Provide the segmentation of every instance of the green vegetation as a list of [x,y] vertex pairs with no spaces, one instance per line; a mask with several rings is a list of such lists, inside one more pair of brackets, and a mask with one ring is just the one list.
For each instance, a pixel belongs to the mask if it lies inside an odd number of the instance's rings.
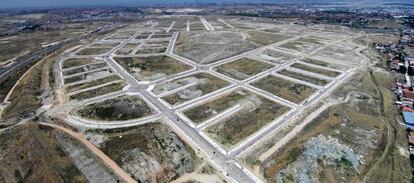
[[291,65],[291,67],[307,71],[323,75],[330,77],[335,77],[341,74],[340,72],[328,70],[315,67],[304,64],[298,63],[294,63],[296,64]]
[[84,92],[80,93],[70,96],[70,100],[82,100],[99,96],[122,90],[123,87],[127,85],[123,82],[120,83],[116,83],[103,87],[98,88]]
[[146,116],[152,113],[153,111],[146,103],[146,102],[137,96],[128,96],[126,95],[96,103],[85,106],[79,109],[75,113],[82,117],[100,121],[104,120],[105,121],[110,121],[129,120],[138,118]]
[[305,85],[293,82],[277,77],[271,76],[269,75],[251,84],[254,86],[258,88],[262,89],[275,95],[295,103],[300,103],[310,96],[317,90],[313,88]]
[[230,77],[240,80],[243,80],[269,69],[273,67],[271,64],[269,64],[259,61],[248,58],[242,58],[228,63],[226,63],[215,68],[218,72]]
[[323,86],[327,84],[329,82],[326,80],[318,78],[303,74],[297,72],[293,72],[288,70],[283,69],[285,70],[279,71],[277,72],[282,75],[283,75],[300,80],[314,84]]

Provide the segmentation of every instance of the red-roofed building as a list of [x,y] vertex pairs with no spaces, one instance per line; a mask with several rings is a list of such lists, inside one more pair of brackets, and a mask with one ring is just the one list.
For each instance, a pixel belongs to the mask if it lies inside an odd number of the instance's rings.
[[407,106],[403,106],[400,108],[404,111],[410,112],[414,112],[414,109],[411,108]]
[[414,99],[414,93],[411,91],[407,89],[403,89],[403,93],[404,97],[411,99]]

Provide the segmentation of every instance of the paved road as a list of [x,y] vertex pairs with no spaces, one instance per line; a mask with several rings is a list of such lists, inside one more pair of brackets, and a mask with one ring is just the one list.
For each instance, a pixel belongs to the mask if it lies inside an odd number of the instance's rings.
[[[281,98],[260,90],[249,85],[249,83],[268,74],[273,74],[278,70],[288,68],[290,64],[296,62],[296,60],[292,60],[283,64],[277,65],[273,68],[242,81],[239,81],[220,74],[212,70],[212,67],[244,57],[266,48],[272,48],[308,35],[301,35],[273,44],[266,46],[229,58],[207,65],[201,65],[190,60],[173,54],[174,47],[178,34],[174,33],[167,50],[166,54],[176,59],[193,66],[192,70],[150,82],[139,82],[116,62],[111,57],[113,53],[127,43],[132,41],[138,34],[135,35],[126,40],[106,54],[92,56],[103,58],[111,67],[118,74],[130,85],[129,92],[137,92],[141,94],[146,101],[159,110],[162,115],[168,119],[174,127],[179,130],[180,135],[191,141],[193,145],[205,153],[208,158],[213,164],[218,169],[229,176],[230,180],[238,182],[261,182],[254,175],[250,174],[247,170],[236,163],[233,159],[253,146],[270,133],[303,111],[307,107],[315,103],[323,97],[326,93],[339,85],[339,83],[349,76],[349,72],[344,73],[339,77],[331,79],[331,84],[325,87],[316,87],[320,90],[303,104],[295,104]],[[224,89],[221,92],[229,91],[235,87],[242,87],[265,97],[275,100],[292,108],[291,112],[252,135],[235,148],[228,152],[224,150],[217,144],[207,137],[197,128],[190,126],[188,122],[180,118],[177,114],[177,108],[172,108],[160,101],[159,96],[158,97],[147,91],[148,87],[178,78],[193,74],[201,71],[207,72],[231,83],[231,86]],[[185,108],[193,106],[199,101],[204,100],[208,100],[217,95],[209,94],[192,101],[185,103]],[[94,102],[105,99],[114,95],[123,94],[128,91],[122,91],[111,94],[84,101],[82,103]],[[289,52],[297,57],[310,56],[299,53],[295,53]],[[201,21],[208,27],[211,28],[208,22],[203,21],[206,19],[200,17]],[[301,81],[296,81],[305,84],[311,84]],[[70,57],[83,57],[79,56],[71,55]],[[123,124],[129,126],[132,122]]]

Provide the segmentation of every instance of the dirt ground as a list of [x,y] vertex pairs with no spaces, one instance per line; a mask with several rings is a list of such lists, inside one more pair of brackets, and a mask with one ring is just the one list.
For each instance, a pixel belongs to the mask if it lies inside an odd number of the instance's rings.
[[[334,97],[345,97],[349,92],[353,93],[351,100],[347,103],[332,106],[323,112],[289,143],[269,158],[261,163],[260,170],[268,182],[280,181],[285,182],[312,180],[318,182],[342,182],[343,180],[361,182],[407,182],[411,180],[409,159],[404,157],[397,149],[406,145],[405,133],[402,127],[397,126],[395,118],[398,114],[393,103],[393,96],[390,90],[393,82],[392,76],[382,71],[373,71],[366,74],[359,74],[347,84],[338,90]],[[349,152],[338,157],[334,154],[342,148],[341,152]],[[321,147],[316,155],[314,147]],[[318,140],[318,145],[308,146]],[[389,136],[389,129],[393,135]]]
[[79,183],[88,181],[85,177],[74,164],[71,158],[64,152],[56,138],[61,133],[46,127],[42,127],[32,124],[13,127],[10,131],[0,134],[0,165],[0,182],[7,180],[6,182],[75,182]]

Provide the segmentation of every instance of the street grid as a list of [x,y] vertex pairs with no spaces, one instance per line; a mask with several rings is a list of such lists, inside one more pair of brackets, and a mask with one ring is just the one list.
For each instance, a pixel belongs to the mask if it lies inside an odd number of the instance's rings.
[[[314,50],[306,53],[296,50],[289,49],[282,46],[287,43],[294,42],[301,38],[312,37],[320,34],[323,30],[298,35],[291,38],[257,48],[257,49],[212,63],[203,65],[178,55],[174,54],[174,48],[179,32],[170,32],[177,22],[173,20],[166,31],[153,30],[154,26],[148,27],[143,30],[126,30],[112,34],[94,43],[89,44],[63,57],[57,64],[59,72],[57,81],[60,88],[71,84],[64,83],[65,78],[106,70],[111,73],[105,76],[116,74],[128,85],[120,91],[114,91],[108,94],[80,101],[74,104],[69,101],[67,105],[81,106],[102,101],[124,95],[137,95],[155,110],[155,114],[137,119],[125,121],[99,122],[71,115],[67,115],[65,119],[71,125],[88,128],[119,128],[140,125],[158,120],[163,118],[176,130],[177,134],[190,141],[192,146],[204,153],[208,160],[232,182],[263,182],[246,168],[235,161],[239,155],[247,151],[256,144],[260,143],[262,139],[276,129],[289,121],[322,98],[339,85],[336,84],[351,76],[356,67],[360,63],[344,63],[353,66],[345,70],[339,70],[299,61],[304,58],[318,59],[330,63],[338,63],[338,59],[322,58],[314,55],[330,46],[360,36],[356,33],[340,39],[326,40]],[[236,144],[232,149],[227,150],[220,144],[207,135],[203,130],[217,123],[223,118],[237,112],[241,106],[234,106],[198,124],[191,121],[188,117],[184,115],[183,111],[219,97],[237,89],[243,89],[282,105],[288,107],[289,111],[276,118],[257,131]],[[138,81],[112,58],[117,57],[135,57],[138,50],[142,49],[150,41],[169,41],[164,53],[143,54],[142,57],[158,55],[166,55],[185,64],[190,65],[192,69],[151,81]],[[177,105],[171,105],[161,98],[167,95],[176,93],[192,86],[193,84],[181,86],[165,93],[157,94],[152,91],[154,86],[193,75],[198,73],[206,73],[226,81],[229,85],[212,92],[184,102]],[[290,101],[253,86],[252,83],[268,76],[275,76],[316,89],[314,93],[305,100],[299,103]],[[215,71],[216,67],[245,57],[272,65],[273,67],[242,80],[235,79]],[[66,76],[63,71],[84,67],[90,64],[62,69],[63,62],[71,58],[94,58],[106,64],[106,67]],[[327,84],[323,86],[314,84],[277,73],[284,69],[327,80]],[[267,49],[291,55],[295,58],[280,64],[275,63],[263,58],[258,54]],[[335,77],[331,77],[291,67],[294,63],[299,63],[341,73]],[[96,55],[77,55],[81,51],[88,48],[97,43],[115,45],[107,53]],[[124,55],[118,55],[117,52],[130,42],[138,45],[133,51]],[[215,31],[215,27],[208,22],[203,16],[198,18],[205,27],[206,31]],[[241,30],[231,25],[233,21],[217,20],[236,32]],[[133,35],[120,39],[115,37],[125,31],[134,31]],[[96,76],[74,83],[90,82],[103,77]],[[151,40],[155,34],[164,34],[168,36]],[[186,21],[186,31],[191,31],[191,21]],[[137,40],[136,37],[148,34],[147,38]],[[106,87],[106,83],[93,88]],[[79,92],[86,92],[92,89],[88,88]],[[342,59],[339,64],[344,64]],[[73,95],[72,92],[65,95]]]

